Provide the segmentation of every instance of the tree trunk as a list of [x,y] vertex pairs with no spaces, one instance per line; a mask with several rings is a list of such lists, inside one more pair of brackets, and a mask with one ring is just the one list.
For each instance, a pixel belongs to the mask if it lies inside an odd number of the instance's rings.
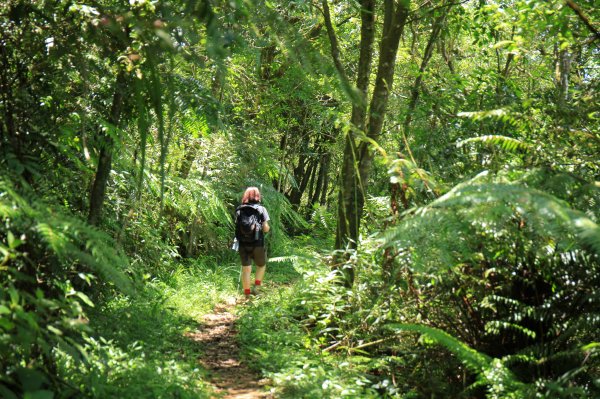
[[[103,144],[100,151],[97,169],[90,196],[90,205],[88,217],[88,222],[93,225],[98,225],[100,221],[102,208],[105,197],[106,188],[110,173],[112,161],[113,141],[109,134],[104,134],[102,138]],[[125,81],[125,73],[121,70],[116,79],[114,95],[108,121],[112,125],[117,128],[120,122],[124,99]]]
[[[393,86],[394,68],[400,38],[403,32],[409,14],[410,0],[401,0],[395,8],[394,0],[384,0],[384,22],[382,36],[380,43],[380,55],[374,91],[371,99],[367,125],[365,125],[365,111],[364,104],[354,104],[352,117],[353,127],[360,131],[366,131],[367,140],[363,140],[357,145],[352,135],[347,135],[344,157],[344,162],[341,176],[340,199],[338,207],[338,226],[336,238],[336,247],[342,249],[346,247],[356,248],[366,193],[365,187],[369,178],[374,154],[371,148],[371,143],[379,138],[382,128],[390,92]],[[362,11],[363,19],[363,26],[361,30],[361,57],[359,64],[359,75],[357,81],[361,84],[368,83],[368,77],[360,74],[368,71],[360,69],[370,66],[371,54],[362,53],[372,47],[362,42],[372,40],[373,26],[369,24],[370,28],[365,31],[365,13],[374,16],[363,7]],[[344,268],[345,283],[349,286],[354,283],[354,270],[350,268]],[[360,91],[366,99],[367,85],[358,87]]]
[[311,174],[309,180],[308,187],[308,193],[307,198],[308,196],[307,207],[310,209],[312,206],[311,201],[311,197],[312,199],[315,189],[315,187],[316,179],[318,175],[319,164],[318,160],[313,160],[312,164],[313,166],[311,170]]
[[[335,249],[343,249],[347,247],[356,248],[358,233],[357,208],[356,208],[359,183],[356,166],[358,162],[357,145],[354,137],[356,133],[363,134],[365,129],[367,95],[372,62],[372,49],[375,37],[375,0],[361,0],[361,31],[360,50],[357,77],[357,89],[359,93],[359,101],[354,101],[352,105],[351,130],[346,136],[342,169],[340,176],[338,200],[338,214]],[[348,280],[353,280],[353,276],[348,275]],[[332,57],[336,54],[332,49]]]
[[[501,105],[505,96],[506,86],[508,75],[510,70],[510,66],[514,58],[514,54],[512,52],[507,54],[507,57],[505,62],[504,67],[501,67],[500,60],[500,54],[497,48],[496,51],[498,58],[498,77],[496,85],[496,101],[498,105]],[[511,35],[510,40],[513,40],[515,33],[517,27],[513,26]],[[500,37],[498,34],[498,40]]]
[[291,204],[297,209],[300,203],[301,195],[302,197],[301,183],[304,179],[306,172],[307,163],[306,154],[302,153],[299,158],[298,163],[293,171],[295,182],[296,184],[292,187],[288,198]]
[[433,53],[434,45],[438,37],[444,22],[448,14],[444,12],[434,20],[432,27],[432,31],[427,44],[425,50],[418,74],[411,89],[411,95],[403,127],[404,127],[404,134],[408,137],[408,131],[412,119],[412,115],[416,107],[420,93],[420,89],[425,71]]
[[263,81],[267,81],[271,79],[272,75],[272,64],[277,54],[277,49],[275,44],[271,44],[262,48],[260,54],[260,60],[259,71],[260,77]]
[[570,53],[565,48],[559,52],[559,58],[558,62],[559,68],[558,91],[558,99],[557,103],[560,110],[564,109],[567,103],[568,98],[569,82],[569,75],[571,70],[571,66],[572,58]]
[[199,152],[198,144],[194,138],[191,139],[184,157],[180,166],[178,174],[181,179],[187,179],[191,170],[191,168],[197,156],[198,150]]
[[327,199],[329,183],[329,171],[331,163],[331,154],[327,153],[324,157],[322,167],[324,178],[322,185],[322,189],[319,201],[319,204],[323,206],[327,204]]
[[294,189],[290,198],[290,202],[296,210],[299,208],[301,201],[303,195],[306,190],[314,171],[316,162],[314,160],[308,159],[306,163],[306,168],[302,168],[302,174],[297,177],[300,178],[299,182],[298,187]]
[[319,168],[317,180],[315,189],[312,196],[310,198],[309,204],[308,208],[310,209],[318,202],[322,195],[325,179],[326,174],[328,173],[328,169],[326,164],[326,160],[327,154],[322,154],[321,159],[319,163]]
[[446,41],[442,36],[442,40],[440,40],[440,52],[446,64],[452,75],[456,76],[457,75],[455,69],[453,60],[446,46]]
[[[394,70],[399,41],[404,29],[409,13],[410,1],[400,1],[395,9],[393,0],[386,0],[383,33],[380,48],[380,55],[375,86],[370,105],[367,138],[376,142],[379,138],[381,132],[389,98],[389,94],[393,87]],[[356,220],[358,224],[356,231],[360,226],[360,221],[364,207],[365,193],[364,188],[368,181],[374,157],[371,141],[362,141],[359,147],[359,180],[360,188],[358,192],[356,208],[357,214]]]
[[286,130],[281,138],[279,147],[281,155],[279,162],[280,166],[280,171],[278,175],[277,180],[274,187],[276,188],[278,192],[282,193],[286,190],[284,188],[287,183],[288,174],[286,169],[284,173],[284,168],[287,151],[288,131]]
[[[357,218],[358,216],[357,201],[359,187],[357,169],[356,169],[358,162],[357,146],[352,133],[348,132],[345,139],[345,145],[343,163],[340,178],[340,188],[338,198],[338,214],[335,249],[357,248],[358,230],[359,224]],[[353,277],[348,278],[353,280]]]

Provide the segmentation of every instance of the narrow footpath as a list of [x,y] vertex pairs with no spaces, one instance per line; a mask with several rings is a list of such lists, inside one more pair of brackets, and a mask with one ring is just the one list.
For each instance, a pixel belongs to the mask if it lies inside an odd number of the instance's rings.
[[196,331],[189,333],[189,337],[203,346],[203,355],[199,362],[210,372],[211,382],[219,395],[218,398],[229,399],[237,399],[274,398],[263,389],[267,382],[241,362],[239,358],[239,349],[237,341],[237,331],[235,327],[236,316],[234,311],[236,304],[236,297],[231,297],[224,302],[215,306],[213,312],[203,316],[203,320]]

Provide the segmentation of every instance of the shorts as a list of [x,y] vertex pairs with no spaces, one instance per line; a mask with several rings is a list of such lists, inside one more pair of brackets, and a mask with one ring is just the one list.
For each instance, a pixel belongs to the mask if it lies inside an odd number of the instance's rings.
[[260,266],[266,266],[266,252],[264,246],[256,246],[258,247],[250,246],[241,246],[240,244],[239,250],[242,266],[248,266],[252,264],[251,261],[254,260],[255,265]]

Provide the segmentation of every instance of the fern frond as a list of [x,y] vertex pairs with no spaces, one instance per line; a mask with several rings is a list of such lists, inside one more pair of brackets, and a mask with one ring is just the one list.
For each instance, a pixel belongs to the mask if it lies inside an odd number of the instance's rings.
[[465,117],[476,121],[487,118],[503,118],[508,116],[509,112],[504,109],[493,109],[495,110],[480,111],[464,112],[460,112],[456,115],[460,117]]
[[133,293],[132,281],[123,273],[129,269],[129,262],[126,256],[120,252],[111,237],[80,219],[64,213],[57,209],[51,207],[38,198],[28,200],[23,196],[17,193],[8,182],[0,180],[0,188],[4,191],[4,195],[0,197],[0,209],[12,209],[12,217],[21,220],[23,225],[29,225],[32,232],[37,233],[48,248],[61,262],[65,268],[78,264],[87,266],[126,293]]
[[402,158],[397,158],[388,162],[388,173],[391,183],[407,183],[410,187],[422,186],[429,190],[437,191],[439,187],[439,184],[429,172],[423,169],[418,167],[415,163],[408,159]]
[[473,349],[464,343],[442,330],[427,326],[418,324],[409,324],[393,323],[387,327],[393,330],[398,331],[398,330],[415,332],[426,335],[436,342],[444,346],[459,357],[471,371],[479,373],[487,369],[490,365],[492,358]]
[[199,115],[193,112],[189,111],[180,116],[179,120],[184,132],[190,135],[195,138],[199,138],[207,136],[209,131],[209,127],[205,115]]
[[491,182],[487,174],[481,174],[472,180],[458,185],[441,197],[426,206],[410,210],[396,227],[384,232],[381,237],[385,245],[394,245],[399,248],[410,248],[414,260],[426,259],[439,266],[439,259],[451,266],[477,252],[473,246],[477,246],[478,234],[500,239],[504,236],[509,236],[517,230],[515,220],[524,225],[544,244],[539,246],[538,250],[542,251],[545,244],[551,243],[562,251],[575,247],[587,246],[600,255],[600,227],[585,213],[571,208],[568,203],[542,191],[516,184]]
[[512,330],[521,334],[524,336],[534,339],[536,338],[536,333],[530,329],[522,326],[518,324],[505,321],[498,320],[494,320],[486,323],[485,328],[486,332],[498,335],[500,331]]
[[388,328],[397,331],[408,331],[420,333],[446,348],[453,353],[473,372],[487,385],[493,398],[508,398],[512,397],[517,398],[518,393],[527,389],[527,386],[518,380],[514,374],[504,365],[501,359],[494,359],[471,348],[467,345],[444,331],[436,328],[418,324],[402,324],[388,324]]
[[293,263],[298,261],[299,257],[294,255],[290,256],[283,256],[271,258],[269,258],[269,263],[278,263],[291,262]]
[[460,148],[469,143],[480,143],[490,145],[495,145],[501,147],[503,150],[511,152],[520,151],[528,151],[532,148],[527,144],[517,139],[501,135],[483,135],[485,136],[475,137],[459,141],[456,145]]

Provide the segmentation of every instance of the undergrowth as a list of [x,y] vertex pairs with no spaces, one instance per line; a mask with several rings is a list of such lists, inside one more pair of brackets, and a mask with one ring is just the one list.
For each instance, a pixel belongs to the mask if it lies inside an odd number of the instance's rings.
[[[405,212],[392,226],[361,241],[359,249],[342,257],[317,255],[295,257],[295,268],[304,275],[301,282],[278,292],[272,292],[245,308],[240,323],[240,337],[247,363],[271,377],[274,391],[281,398],[378,397],[411,398],[595,398],[600,390],[598,332],[599,231],[597,223],[597,189],[566,179],[573,195],[560,198],[550,194],[543,184],[562,176],[543,172],[511,178],[481,175],[456,187],[428,205]],[[351,267],[357,276],[352,288],[346,286],[338,271]],[[580,202],[592,203],[586,213]]]
[[238,324],[243,358],[248,365],[271,379],[273,385],[272,390],[278,398],[370,398],[379,397],[371,382],[366,374],[360,357],[342,357],[329,353],[314,336],[309,327],[310,317],[302,312],[306,305],[307,291],[317,288],[310,283],[313,278],[327,276],[327,268],[310,258],[294,257],[295,269],[305,277],[291,285],[274,290],[270,290],[242,310]]
[[64,378],[85,396],[98,398],[115,397],[158,398],[207,398],[214,397],[212,389],[206,382],[206,371],[200,366],[198,359],[204,349],[188,335],[197,328],[201,317],[226,297],[235,293],[237,280],[237,265],[230,264],[218,265],[213,259],[202,259],[185,264],[173,264],[171,274],[159,280],[155,278],[147,282],[143,291],[137,296],[120,295],[106,301],[102,306],[90,312],[90,325],[95,334],[84,337],[87,356],[83,363],[76,362],[67,352],[55,350]]

